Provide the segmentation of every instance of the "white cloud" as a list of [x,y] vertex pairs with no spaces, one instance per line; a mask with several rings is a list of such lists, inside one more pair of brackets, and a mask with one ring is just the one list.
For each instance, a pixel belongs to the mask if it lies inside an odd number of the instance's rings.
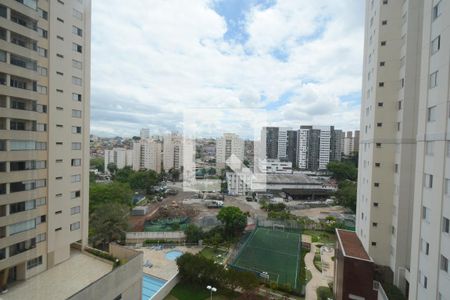
[[[180,130],[183,110],[187,108],[246,107],[263,107],[290,90],[292,95],[286,104],[268,113],[274,124],[296,126],[307,123],[318,124],[333,124],[345,129],[356,129],[359,125],[359,106],[342,101],[342,96],[359,93],[361,82],[363,35],[362,21],[363,9],[359,0],[340,1],[280,0],[267,10],[255,5],[247,14],[244,22],[249,38],[245,45],[226,42],[223,37],[227,29],[225,19],[214,11],[210,2],[205,0],[178,0],[128,1],[112,0],[106,5],[100,1],[93,1],[92,82],[92,133],[127,135],[137,134],[140,127],[148,126],[154,131]],[[274,51],[280,51],[287,56],[284,61],[276,59],[273,55]]]

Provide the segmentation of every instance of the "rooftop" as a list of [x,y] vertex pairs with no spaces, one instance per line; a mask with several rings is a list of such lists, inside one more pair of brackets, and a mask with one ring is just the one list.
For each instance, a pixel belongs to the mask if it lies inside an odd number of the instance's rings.
[[318,185],[322,185],[322,183],[315,180],[304,174],[300,173],[295,173],[291,174],[265,174],[262,176],[266,176],[266,181],[267,183],[276,184],[293,184],[300,185],[298,184]]
[[41,273],[25,281],[16,283],[15,285],[10,286],[8,293],[1,295],[0,299],[66,299],[102,277],[112,271],[112,265],[101,260],[75,250],[72,250],[70,258],[48,270]]
[[343,251],[343,255],[347,257],[351,257],[360,259],[365,260],[371,260],[358,237],[355,232],[340,229],[336,229],[338,240],[340,246]]

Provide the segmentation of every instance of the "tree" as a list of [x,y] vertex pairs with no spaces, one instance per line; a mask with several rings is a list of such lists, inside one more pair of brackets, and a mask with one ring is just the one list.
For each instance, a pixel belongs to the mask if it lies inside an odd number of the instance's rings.
[[135,172],[130,166],[127,166],[123,168],[118,170],[117,170],[114,178],[115,180],[124,183],[128,183],[131,177]]
[[98,170],[100,172],[104,172],[104,159],[102,158],[94,158],[90,159],[90,168]]
[[137,189],[144,190],[145,190],[147,194],[151,194],[153,192],[153,188],[159,183],[159,177],[157,173],[155,171],[151,170],[142,170],[144,171],[135,172],[130,176],[129,181],[130,187],[135,190]]
[[115,202],[109,203],[100,203],[90,215],[90,238],[94,246],[100,246],[101,249],[105,249],[110,242],[123,239],[128,228],[128,216],[129,208],[123,204]]
[[186,228],[184,232],[186,236],[186,242],[191,243],[197,243],[203,237],[203,233],[202,229],[194,224],[189,224]]
[[121,183],[117,182],[113,182],[108,184],[90,184],[90,206],[89,208],[91,213],[100,205],[106,203],[117,203],[122,204],[130,208],[132,204],[132,197],[133,193],[128,184]]
[[224,232],[226,237],[235,237],[241,234],[245,228],[247,223],[247,217],[238,207],[230,206],[221,208],[216,218],[224,225]]
[[114,163],[109,163],[107,166],[108,171],[112,174],[114,174],[117,169],[117,165]]
[[342,182],[338,184],[338,189],[335,193],[335,196],[337,200],[338,204],[351,209],[354,212],[356,212],[357,190],[357,186],[356,182],[355,182],[347,180]]
[[345,162],[341,162],[334,161],[330,162],[329,162],[327,166],[327,170],[332,173],[333,178],[334,178],[339,182],[346,180],[356,181],[357,177],[357,169],[353,164]]

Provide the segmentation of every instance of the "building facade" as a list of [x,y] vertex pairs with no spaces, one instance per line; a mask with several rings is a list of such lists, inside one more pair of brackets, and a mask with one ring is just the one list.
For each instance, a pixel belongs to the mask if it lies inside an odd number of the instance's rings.
[[162,172],[161,171],[162,165],[162,143],[158,141],[151,139],[142,139],[138,142],[133,142],[132,156],[133,162],[132,166],[134,171],[143,170],[152,170],[158,173]]
[[450,285],[448,262],[450,255],[450,207],[448,207],[449,173],[448,129],[450,33],[446,29],[450,24],[450,4],[448,0],[436,1],[429,0],[381,1],[366,1],[365,47],[363,77],[363,94],[361,106],[361,126],[359,146],[359,163],[356,231],[366,251],[377,265],[385,266],[392,274],[393,282],[411,299],[449,299]]
[[279,132],[279,128],[277,127],[263,127],[261,131],[261,143],[264,149],[260,149],[266,152],[262,154],[265,154],[262,156],[268,159],[277,159],[278,157],[278,146]]
[[105,150],[104,153],[104,172],[106,173],[108,168],[107,168],[110,163],[112,163],[116,165],[117,169],[122,169],[126,167],[127,166],[132,167],[133,165],[133,150],[129,150],[124,148],[114,148],[111,150]]
[[22,1],[4,0],[0,4],[0,287],[4,288],[8,283],[27,279],[50,268],[70,258],[70,245],[78,241],[86,246],[88,237],[89,171],[90,65],[90,35],[91,5],[90,0],[76,1],[40,1],[32,0]]
[[238,135],[231,133],[225,133],[222,137],[218,138],[216,142],[216,164],[217,168],[222,169],[225,167],[227,159],[233,155],[237,157],[240,161],[244,162],[244,141]]
[[183,155],[183,137],[179,135],[175,134],[165,135],[163,142],[163,168],[166,172],[172,169],[180,170],[183,162],[182,153]]

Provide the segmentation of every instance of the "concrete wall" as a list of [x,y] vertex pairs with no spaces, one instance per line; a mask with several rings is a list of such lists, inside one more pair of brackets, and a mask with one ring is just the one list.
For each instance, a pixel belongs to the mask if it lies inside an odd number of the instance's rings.
[[178,272],[177,274],[164,284],[163,286],[158,293],[153,296],[152,300],[163,300],[170,292],[180,280],[180,277]]
[[110,245],[111,254],[120,258],[125,258],[131,254],[135,255],[129,259],[127,263],[116,268],[98,280],[77,293],[68,298],[73,300],[94,299],[113,299],[122,294],[122,299],[141,300],[142,282],[143,254],[139,252],[116,245]]

